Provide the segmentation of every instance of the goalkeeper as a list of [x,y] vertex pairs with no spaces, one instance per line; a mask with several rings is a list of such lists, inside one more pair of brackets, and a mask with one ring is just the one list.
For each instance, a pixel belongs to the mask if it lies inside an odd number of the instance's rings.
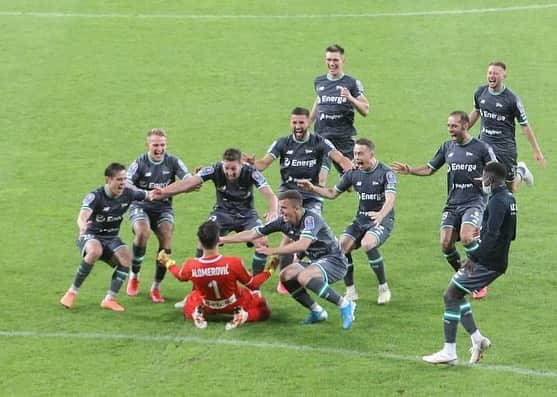
[[265,299],[257,289],[269,278],[278,264],[278,258],[271,258],[270,263],[266,270],[253,276],[249,274],[245,268],[241,259],[237,257],[227,257],[220,254],[218,249],[219,235],[219,227],[217,223],[208,220],[199,226],[197,235],[203,251],[202,257],[186,260],[180,268],[164,251],[159,252],[158,259],[180,281],[193,281],[193,290],[186,298],[183,312],[185,317],[193,320],[196,327],[202,329],[208,326],[204,315],[219,314],[233,314],[233,318],[225,326],[226,330],[237,328],[247,321],[261,321],[269,318],[271,311]]

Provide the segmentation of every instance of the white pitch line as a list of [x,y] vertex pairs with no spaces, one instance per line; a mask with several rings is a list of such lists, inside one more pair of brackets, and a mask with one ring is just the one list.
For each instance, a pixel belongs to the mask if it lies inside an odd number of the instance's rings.
[[[142,335],[99,333],[77,333],[57,332],[13,331],[0,331],[0,337],[44,338],[67,339],[126,340],[144,342],[191,343],[205,345],[209,344],[239,347],[252,347],[264,349],[297,351],[374,358],[379,358],[397,361],[421,362],[421,358],[416,356],[408,356],[384,352],[364,352],[353,350],[278,343],[245,341],[232,339],[217,339],[188,336]],[[458,364],[457,366],[468,367],[479,370],[484,370],[547,378],[557,378],[557,372],[549,370],[537,370],[507,365],[494,365],[484,364],[478,365]]]
[[179,13],[173,14],[166,13],[156,14],[137,14],[115,13],[88,13],[54,12],[20,11],[0,11],[0,17],[22,17],[27,16],[49,18],[100,18],[155,19],[213,19],[217,20],[224,19],[322,19],[349,18],[370,18],[393,17],[434,16],[493,13],[517,11],[538,10],[548,9],[557,7],[557,3],[551,3],[547,4],[540,4],[492,8],[462,9],[401,12],[368,13],[350,14],[321,14],[265,15],[239,14],[235,15],[183,14]]

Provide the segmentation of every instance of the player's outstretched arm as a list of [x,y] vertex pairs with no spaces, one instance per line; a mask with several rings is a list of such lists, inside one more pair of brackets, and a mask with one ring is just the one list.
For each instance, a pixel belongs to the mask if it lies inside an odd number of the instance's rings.
[[306,251],[314,240],[305,237],[301,237],[300,239],[289,244],[278,246],[280,247],[266,247],[264,246],[257,248],[256,252],[269,256],[276,255],[293,254]]
[[179,180],[169,185],[162,189],[155,189],[151,192],[156,192],[151,195],[153,199],[158,200],[166,198],[181,193],[187,193],[196,190],[204,181],[198,175],[194,175],[190,177],[183,180]]
[[351,160],[343,155],[340,151],[336,150],[334,150],[330,152],[330,158],[337,163],[342,167],[344,173],[345,173],[349,171],[353,168],[353,164]]
[[427,176],[433,174],[433,169],[427,165],[420,166],[413,169],[409,164],[405,163],[398,162],[394,162],[390,167],[396,172],[403,175]]
[[534,153],[534,159],[542,168],[546,168],[546,161],[532,129],[529,125],[521,125],[522,129],[532,148]]
[[302,180],[298,180],[297,185],[305,190],[316,193],[321,196],[328,199],[334,199],[340,195],[340,194],[336,189],[332,188],[317,186],[313,184],[310,180],[300,179]]
[[232,243],[251,242],[263,236],[257,233],[254,229],[250,229],[231,235],[224,236],[220,237],[219,242],[224,244],[228,243]]
[[267,153],[266,153],[264,157],[261,159],[257,160],[256,161],[254,156],[254,162],[253,164],[255,168],[259,171],[263,171],[269,167],[274,160],[274,158],[271,154]]

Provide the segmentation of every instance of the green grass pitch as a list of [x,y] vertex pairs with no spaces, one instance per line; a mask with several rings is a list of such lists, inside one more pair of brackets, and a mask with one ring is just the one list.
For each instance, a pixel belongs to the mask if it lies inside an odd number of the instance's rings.
[[[557,5],[549,0],[393,1],[154,1],[0,0],[2,123],[4,138],[0,150],[0,239],[1,243],[0,395],[5,396],[178,396],[323,396],[431,396],[435,395],[552,396],[557,385],[555,241],[556,148],[555,121]],[[536,187],[518,192],[519,232],[512,249],[509,272],[494,284],[486,301],[471,303],[481,330],[494,342],[480,366],[432,367],[418,358],[441,347],[442,293],[452,273],[439,251],[438,226],[446,189],[443,173],[429,178],[399,177],[395,230],[382,250],[394,300],[384,308],[376,305],[376,283],[361,251],[355,254],[357,286],[361,297],[353,330],[342,332],[338,312],[329,305],[330,321],[310,327],[298,324],[306,312],[290,298],[275,294],[276,275],[262,288],[274,311],[271,320],[225,333],[223,322],[211,323],[204,332],[185,322],[171,303],[181,298],[188,287],[167,276],[162,289],[169,303],[154,306],[147,298],[157,244],[151,239],[142,273],[143,287],[138,298],[119,297],[127,312],[114,314],[98,308],[111,274],[107,266],[99,262],[82,288],[74,309],[65,311],[57,302],[72,280],[79,258],[74,242],[77,232],[75,221],[83,195],[103,182],[102,171],[110,161],[129,163],[144,150],[144,135],[151,127],[164,127],[169,132],[169,151],[182,157],[190,169],[217,160],[226,147],[235,146],[261,156],[276,137],[288,134],[289,111],[296,105],[310,107],[313,101],[312,78],[324,72],[323,50],[335,41],[347,48],[345,72],[361,79],[372,107],[368,118],[357,117],[358,135],[375,140],[378,158],[387,164],[402,159],[414,165],[427,163],[446,136],[446,116],[453,109],[471,110],[473,90],[484,81],[488,61],[499,58],[508,64],[508,85],[521,96],[549,166],[544,170],[534,164],[527,140],[517,130],[520,158],[528,162],[536,178]],[[207,216],[214,199],[214,189],[209,184],[199,192],[175,198],[177,219],[173,256],[180,260],[194,253],[196,227]],[[347,194],[325,204],[324,217],[338,234],[351,221],[356,205],[355,197]],[[469,339],[461,327],[457,341],[460,361],[467,362]],[[224,247],[224,252],[250,260],[251,251],[241,245]],[[265,174],[275,188],[278,184],[278,169],[274,164]],[[131,244],[129,223],[124,221],[121,236]]]

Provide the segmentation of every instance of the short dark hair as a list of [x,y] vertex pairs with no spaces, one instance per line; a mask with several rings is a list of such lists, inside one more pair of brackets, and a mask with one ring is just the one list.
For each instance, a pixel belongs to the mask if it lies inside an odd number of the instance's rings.
[[225,150],[225,151],[222,158],[224,161],[239,161],[241,162],[242,155],[240,150],[235,148],[229,148]]
[[125,171],[126,169],[125,165],[118,163],[115,162],[110,164],[106,167],[104,174],[107,177],[114,177],[118,172]]
[[220,234],[220,227],[216,222],[212,221],[206,221],[200,225],[198,229],[197,236],[203,248],[210,249],[216,247],[218,243]]
[[503,164],[496,161],[488,162],[484,168],[483,172],[493,178],[494,184],[499,184],[504,182],[506,178],[507,174],[507,169]]
[[345,51],[344,48],[337,44],[332,44],[326,48],[326,52],[337,52],[341,54],[343,56]]
[[449,116],[459,116],[460,121],[463,125],[465,123],[469,124],[470,122],[470,120],[468,114],[464,111],[458,110],[450,113]]
[[375,145],[370,139],[366,138],[360,138],[356,140],[355,144],[357,145],[361,145],[366,146],[372,151],[376,150],[375,149]]
[[506,64],[504,62],[500,61],[491,61],[488,66],[497,66],[502,68],[502,69],[506,71]]
[[295,202],[298,206],[302,207],[303,203],[303,197],[298,191],[294,190],[288,190],[283,192],[279,193],[278,198],[279,202],[281,200],[291,200]]
[[310,115],[310,111],[306,108],[300,107],[296,107],[292,110],[291,115],[303,115],[307,117],[311,116]]

